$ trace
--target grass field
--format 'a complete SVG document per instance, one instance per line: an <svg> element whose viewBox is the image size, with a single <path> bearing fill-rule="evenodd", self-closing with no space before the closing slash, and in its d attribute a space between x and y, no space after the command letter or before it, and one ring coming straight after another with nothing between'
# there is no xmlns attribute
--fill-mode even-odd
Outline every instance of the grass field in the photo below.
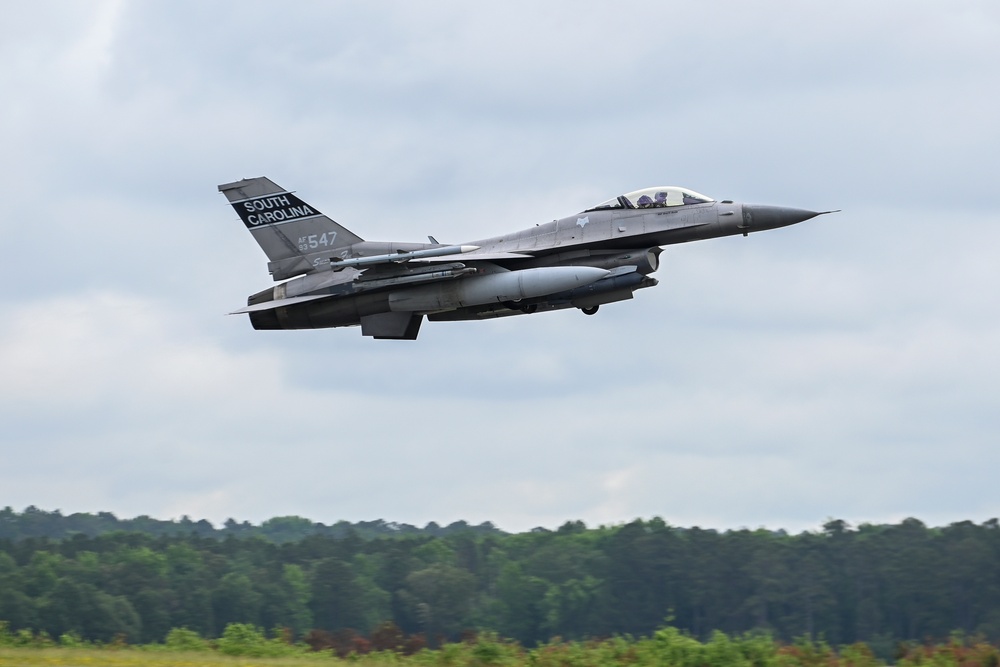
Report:
<svg viewBox="0 0 1000 667"><path fill-rule="evenodd" d="M761 634L730 637L718 631L704 643L669 626L646 638L617 637L598 641L576 642L556 641L530 650L489 634L408 655L388 651L338 657L331 651L310 652L304 645L290 645L252 633L244 635L242 643L198 640L198 650L160 644L141 646L108 645L56 646L50 640L22 645L0 645L0 667L213 667L307 667L327 664L333 667L777 667L880 667L892 662L899 667L1000 667L1000 648L979 638L967 639L957 635L946 643L899 643L891 660L878 659L867 645L860 643L835 649L821 641L801 640L786 645Z"/></svg>

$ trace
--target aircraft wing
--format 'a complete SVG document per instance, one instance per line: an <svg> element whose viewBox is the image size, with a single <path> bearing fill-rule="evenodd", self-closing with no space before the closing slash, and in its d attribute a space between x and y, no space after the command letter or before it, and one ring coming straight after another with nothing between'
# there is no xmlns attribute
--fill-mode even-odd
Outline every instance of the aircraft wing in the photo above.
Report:
<svg viewBox="0 0 1000 667"><path fill-rule="evenodd" d="M359 267L353 262L344 270L314 273L300 280L305 282L292 281L283 285L285 290L295 289L296 294L252 304L234 311L228 314L248 314L280 308L322 299L343 298L374 290L397 288L464 277L476 273L476 269L459 262L427 264L413 262L414 266L407 266L410 261L392 262L378 257L379 261L369 261ZM368 257L357 260L369 260L373 258ZM302 294L306 289L310 293Z"/></svg>
<svg viewBox="0 0 1000 667"><path fill-rule="evenodd" d="M228 314L243 314L283 307L329 297L332 295L328 294L313 294L308 295L293 297L268 301L245 307Z"/></svg>

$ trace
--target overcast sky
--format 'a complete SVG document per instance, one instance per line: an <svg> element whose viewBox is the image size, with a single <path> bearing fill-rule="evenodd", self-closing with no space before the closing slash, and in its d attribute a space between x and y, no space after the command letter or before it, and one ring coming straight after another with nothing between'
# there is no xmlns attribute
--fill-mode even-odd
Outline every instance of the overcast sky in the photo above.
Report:
<svg viewBox="0 0 1000 667"><path fill-rule="evenodd" d="M0 38L3 291L0 297L0 505L176 518L253 521L292 513L317 521L492 522L512 532L579 519L591 526L659 516L678 526L814 530L830 517L857 523L919 518L932 525L1000 516L1000 121L1000 4L982 1L544 2L234 2L5 2ZM588 317L575 310L479 323L424 323L418 341L373 341L354 329L254 332L245 316L224 316L270 284L265 257L215 186L265 174L367 240L466 242L574 214L614 195L651 185L682 185L720 199L843 212L784 229L667 247L653 288Z"/></svg>

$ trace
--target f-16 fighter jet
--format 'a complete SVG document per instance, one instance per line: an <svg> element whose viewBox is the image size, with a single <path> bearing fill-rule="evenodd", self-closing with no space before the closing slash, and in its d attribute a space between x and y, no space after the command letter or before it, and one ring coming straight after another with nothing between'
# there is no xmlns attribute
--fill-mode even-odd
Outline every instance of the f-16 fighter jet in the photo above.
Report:
<svg viewBox="0 0 1000 667"><path fill-rule="evenodd" d="M504 235L457 245L440 244L431 236L428 243L367 242L268 178L258 177L218 186L267 256L269 273L279 284L248 297L248 306L233 313L247 313L254 329L305 329L360 325L362 334L378 339L415 340L425 315L429 321L476 320L573 308L594 315L602 305L630 299L636 290L655 286L661 246L777 228L801 222L827 212L717 201L687 188L670 186L648 188L618 196L574 215Z"/></svg>

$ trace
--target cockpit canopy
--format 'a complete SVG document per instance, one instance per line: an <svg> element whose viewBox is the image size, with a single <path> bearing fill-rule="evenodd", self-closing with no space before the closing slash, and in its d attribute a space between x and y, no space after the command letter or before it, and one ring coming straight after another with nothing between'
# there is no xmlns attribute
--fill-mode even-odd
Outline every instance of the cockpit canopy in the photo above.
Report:
<svg viewBox="0 0 1000 667"><path fill-rule="evenodd" d="M661 186L642 189L616 197L591 208L586 211L612 209L659 208L708 203L715 200L689 189L673 186Z"/></svg>

